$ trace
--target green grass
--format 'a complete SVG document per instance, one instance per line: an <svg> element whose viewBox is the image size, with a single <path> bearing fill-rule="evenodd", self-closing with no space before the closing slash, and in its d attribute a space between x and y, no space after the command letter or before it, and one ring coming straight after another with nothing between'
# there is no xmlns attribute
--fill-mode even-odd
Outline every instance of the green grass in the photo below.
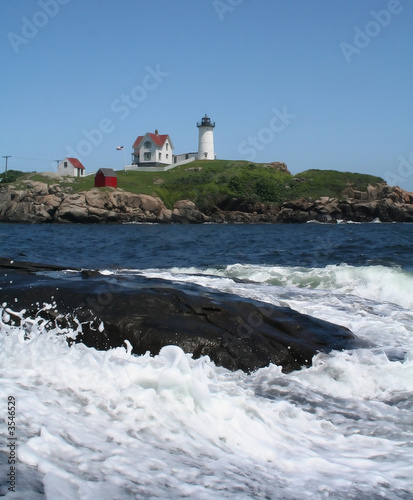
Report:
<svg viewBox="0 0 413 500"><path fill-rule="evenodd" d="M244 161L208 160L197 160L188 164L182 165L166 172L149 172L117 171L118 188L137 194L158 195L168 208L172 208L176 200L189 199L195 202L200 209L204 210L228 198L232 198L269 203L280 203L302 197L318 198L324 196L342 198L344 189L349 186L362 191L366 190L368 184L375 184L384 182L381 178L364 174L326 170L308 170L294 176L278 171L264 164L254 164ZM81 178L71 178L71 182L59 182L63 190L73 192L87 191L94 187L94 175ZM28 180L39 181L54 185L57 180L38 173L24 174L20 172L13 184L17 187L23 189Z"/></svg>

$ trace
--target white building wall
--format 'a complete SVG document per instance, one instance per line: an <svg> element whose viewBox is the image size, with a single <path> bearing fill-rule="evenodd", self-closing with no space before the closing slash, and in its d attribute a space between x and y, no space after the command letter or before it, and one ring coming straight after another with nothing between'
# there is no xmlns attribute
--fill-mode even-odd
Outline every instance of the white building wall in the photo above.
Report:
<svg viewBox="0 0 413 500"><path fill-rule="evenodd" d="M132 160L134 163L138 163L138 156L139 158L139 163L140 161L140 154L142 154L141 148L137 147L139 148L134 148L134 152L132 158Z"/></svg>
<svg viewBox="0 0 413 500"><path fill-rule="evenodd" d="M200 160L207 159L211 160L215 159L214 148L213 131L213 127L205 127L201 126L199 129L198 160L199 158Z"/></svg>
<svg viewBox="0 0 413 500"><path fill-rule="evenodd" d="M158 146L158 150L156 154L156 161L159 162L164 163L169 166L172 162L171 147L168 140L167 139L161 147ZM168 143L169 144L168 149L166 149L166 143ZM161 153L161 159L159 159L159 153ZM168 155L168 158L165 156Z"/></svg>
<svg viewBox="0 0 413 500"><path fill-rule="evenodd" d="M141 142L142 145L134 150L134 154L138 156L139 156L139 163L150 163L155 161L154 158L154 154L155 150L154 147L148 148L143 146ZM144 153L150 153L150 155L149 159L146 158L146 154ZM138 159L134 161L138 162Z"/></svg>
<svg viewBox="0 0 413 500"><path fill-rule="evenodd" d="M156 162L160 161L160 162L168 165L172 164L173 158L173 153L171 147L171 145L167 139L161 148L158 147L158 153L159 151L161 154L161 160L158 159L158 154L157 152L157 157ZM168 148L167 146L168 143Z"/></svg>
<svg viewBox="0 0 413 500"><path fill-rule="evenodd" d="M134 154L139 154L139 164L160 162L170 166L173 162L173 152L171 143L167 139L162 146L157 146L149 136L145 136L142 140L138 148L134 148ZM151 143L151 148L145 147L145 143L148 141L152 142ZM145 153L150 153L150 159L145 159ZM159 161L159 153L161 153L161 158Z"/></svg>
<svg viewBox="0 0 413 500"><path fill-rule="evenodd" d="M156 151L155 145L149 136L145 136L142 140L139 147L140 151L140 163L148 163L156 161L154 158L154 154ZM145 157L145 153L150 153L150 159L146 159ZM151 147L149 147L145 146L146 142L150 142L151 143Z"/></svg>
<svg viewBox="0 0 413 500"><path fill-rule="evenodd" d="M156 166L149 166L149 167L133 165L128 165L124 167L125 173L126 171L149 172L164 172L172 169L181 165L187 164L192 162L196 159L196 155L190 158L170 165Z"/></svg>
<svg viewBox="0 0 413 500"><path fill-rule="evenodd" d="M198 158L198 154L197 152L195 153L188 153L176 155L174 155L174 163L177 163L186 162L187 160L196 159Z"/></svg>
<svg viewBox="0 0 413 500"><path fill-rule="evenodd" d="M60 162L57 169L57 173L62 176L74 176L75 174L75 169L68 159L66 158ZM67 163L67 167L64 167L65 163Z"/></svg>

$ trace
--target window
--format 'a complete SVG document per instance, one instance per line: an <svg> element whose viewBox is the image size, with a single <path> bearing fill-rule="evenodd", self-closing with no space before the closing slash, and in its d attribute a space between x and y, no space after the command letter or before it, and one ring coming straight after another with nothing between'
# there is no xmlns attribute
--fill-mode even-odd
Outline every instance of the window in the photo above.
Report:
<svg viewBox="0 0 413 500"><path fill-rule="evenodd" d="M64 164L64 168L67 168L67 163L65 160Z"/></svg>
<svg viewBox="0 0 413 500"><path fill-rule="evenodd" d="M145 152L144 155L144 160L146 161L150 161L151 159L151 153L149 152Z"/></svg>
<svg viewBox="0 0 413 500"><path fill-rule="evenodd" d="M150 149L152 145L151 141L145 141L144 146L145 148Z"/></svg>
<svg viewBox="0 0 413 500"><path fill-rule="evenodd" d="M169 143L166 143L166 149L168 152L169 147Z"/></svg>
<svg viewBox="0 0 413 500"><path fill-rule="evenodd" d="M209 153L204 153L204 157L207 158L208 154Z"/></svg>
<svg viewBox="0 0 413 500"><path fill-rule="evenodd" d="M166 154L166 159L169 159L169 154Z"/></svg>
<svg viewBox="0 0 413 500"><path fill-rule="evenodd" d="M160 162L162 158L162 154L160 151L158 155L158 159Z"/></svg>

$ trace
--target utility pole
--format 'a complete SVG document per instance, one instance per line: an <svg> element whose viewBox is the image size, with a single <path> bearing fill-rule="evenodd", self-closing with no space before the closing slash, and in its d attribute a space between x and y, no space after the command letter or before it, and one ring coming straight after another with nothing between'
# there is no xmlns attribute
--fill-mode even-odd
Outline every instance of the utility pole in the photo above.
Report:
<svg viewBox="0 0 413 500"><path fill-rule="evenodd" d="M12 156L10 155L6 155L8 156L4 156L2 157L6 159L5 172L5 180L7 180L7 170L8 158Z"/></svg>

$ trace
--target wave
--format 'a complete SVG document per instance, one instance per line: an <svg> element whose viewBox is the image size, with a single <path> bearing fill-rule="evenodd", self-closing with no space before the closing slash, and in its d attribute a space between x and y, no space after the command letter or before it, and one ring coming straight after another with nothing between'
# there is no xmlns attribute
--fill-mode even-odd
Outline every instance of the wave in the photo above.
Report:
<svg viewBox="0 0 413 500"><path fill-rule="evenodd" d="M214 287L219 284L218 288L222 289L235 281L239 281L247 283L264 284L282 287L331 291L348 295L352 295L382 303L391 303L407 309L413 308L413 273L394 267L388 267L379 265L358 267L345 264L335 265L329 265L323 268L315 268L280 266L270 266L243 264L234 264L221 268L211 268L205 269L193 268L172 268L168 270L155 269L142 271L132 271L150 277L157 277L165 279L195 283L201 285Z"/></svg>

